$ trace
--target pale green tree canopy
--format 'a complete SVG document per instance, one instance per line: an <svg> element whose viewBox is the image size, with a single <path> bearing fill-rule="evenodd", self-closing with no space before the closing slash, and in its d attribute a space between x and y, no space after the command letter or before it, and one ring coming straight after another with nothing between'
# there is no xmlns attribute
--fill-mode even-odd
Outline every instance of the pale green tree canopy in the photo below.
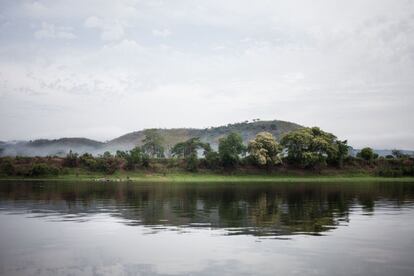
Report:
<svg viewBox="0 0 414 276"><path fill-rule="evenodd" d="M282 149L278 142L275 139L271 133L267 132L261 132L256 135L255 139L251 140L248 146L248 150L250 154L257 164L263 166L275 165L281 163L280 153Z"/></svg>

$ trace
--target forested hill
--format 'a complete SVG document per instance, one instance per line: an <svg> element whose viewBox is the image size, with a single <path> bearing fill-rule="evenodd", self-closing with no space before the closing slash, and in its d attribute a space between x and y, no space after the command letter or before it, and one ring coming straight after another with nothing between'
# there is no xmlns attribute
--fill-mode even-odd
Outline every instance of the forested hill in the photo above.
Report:
<svg viewBox="0 0 414 276"><path fill-rule="evenodd" d="M79 153L90 152L88 153L99 154L108 151L114 152L117 150L128 150L137 145L141 145L145 135L145 130L141 130L124 135L104 143L84 138L64 138L53 140L48 140L44 139L31 141L7 142L0 145L0 155L40 156L53 155L64 155L71 150ZM271 132L277 139L283 134L302 127L300 125L289 122L276 120L268 121L257 121L231 124L225 126L213 127L203 129L189 128L165 129L157 129L164 141L164 147L168 150L178 142L182 142L193 137L200 137L202 141L210 143L213 148L217 147L219 138L223 137L231 132L235 132L240 133L246 143L258 133L262 131Z"/></svg>
<svg viewBox="0 0 414 276"><path fill-rule="evenodd" d="M236 132L240 134L246 144L251 139L258 133L262 131L271 132L276 138L280 138L281 135L288 132L303 127L294 123L283 121L274 120L272 121L264 121L246 122L231 124L225 126L205 128L205 129L186 128L168 129L156 129L160 133L164 140L164 145L166 149L173 147L176 143L181 142L193 137L199 137L204 142L210 143L213 148L217 147L219 138L223 137L231 132ZM136 145L141 145L143 137L145 136L144 131L139 131L135 132L132 132L107 142L106 147L115 149L122 148L128 149Z"/></svg>

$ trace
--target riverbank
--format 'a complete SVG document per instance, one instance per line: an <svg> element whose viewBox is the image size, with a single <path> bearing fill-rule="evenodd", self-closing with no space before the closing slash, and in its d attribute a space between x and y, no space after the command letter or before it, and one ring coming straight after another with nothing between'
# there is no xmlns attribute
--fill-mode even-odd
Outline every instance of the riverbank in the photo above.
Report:
<svg viewBox="0 0 414 276"><path fill-rule="evenodd" d="M150 174L144 173L133 173L122 172L111 175L107 175L96 173L70 174L56 176L42 177L16 177L0 176L0 181L14 180L29 181L85 181L108 182L414 182L414 177L383 177L359 174L327 175L288 175L266 174L261 175L202 173L180 173L160 174L154 173Z"/></svg>

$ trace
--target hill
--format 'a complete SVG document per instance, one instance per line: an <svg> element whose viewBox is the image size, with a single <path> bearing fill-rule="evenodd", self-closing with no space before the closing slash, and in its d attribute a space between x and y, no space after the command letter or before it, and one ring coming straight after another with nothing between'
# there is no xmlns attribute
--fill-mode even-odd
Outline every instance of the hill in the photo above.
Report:
<svg viewBox="0 0 414 276"><path fill-rule="evenodd" d="M85 138L64 138L53 140L42 139L32 141L4 142L0 147L2 148L1 155L20 156L29 156L64 155L71 150L81 154L87 152L94 154L100 154L106 151L127 150L131 149L137 145L141 145L142 141L145 136L144 130L133 132L121 136L105 143ZM203 129L189 128L163 129L157 129L164 139L164 147L168 150L177 143L181 142L193 137L199 137L204 142L210 143L213 148L217 148L219 139L231 132L237 132L241 134L243 140L246 144L251 139L258 133L262 131L267 131L272 133L276 138L280 138L282 134L303 127L297 124L290 122L275 120L263 121L246 122L224 125L226 126L212 127Z"/></svg>
<svg viewBox="0 0 414 276"><path fill-rule="evenodd" d="M90 152L94 153L100 151L104 147L105 143L85 138L62 138L58 139L51 140L45 139L41 139L30 141L6 142L0 145L2 149L0 155L5 156L40 156L55 155L62 156L67 154L71 150L79 153Z"/></svg>
<svg viewBox="0 0 414 276"><path fill-rule="evenodd" d="M210 143L213 148L217 148L219 139L225 136L231 132L236 132L240 134L246 144L258 133L262 131L271 132L276 138L280 138L285 133L303 127L294 123L283 121L273 120L271 121L266 121L246 122L231 124L224 126L214 127L202 129L188 128L164 129L157 129L164 139L164 145L167 150L176 144L176 143L181 142L193 137L200 137L201 141ZM106 147L110 149L129 149L136 145L142 145L142 139L145 137L144 130L126 134L117 138L107 142Z"/></svg>

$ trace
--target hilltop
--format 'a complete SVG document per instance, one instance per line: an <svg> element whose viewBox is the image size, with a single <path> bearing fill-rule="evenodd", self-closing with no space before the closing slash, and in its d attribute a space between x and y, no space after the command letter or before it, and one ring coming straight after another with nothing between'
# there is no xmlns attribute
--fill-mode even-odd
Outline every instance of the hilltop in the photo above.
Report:
<svg viewBox="0 0 414 276"><path fill-rule="evenodd" d="M94 154L100 154L106 151L127 150L131 149L137 145L141 145L144 138L144 129L126 134L106 142L101 142L85 138L62 138L53 140L43 139L30 141L8 142L3 142L0 146L1 150L0 155L39 156L55 155L62 156L71 150L75 152L82 153L88 152ZM200 137L201 141L210 143L213 148L217 148L218 140L231 132L236 132L240 133L245 144L258 133L262 131L270 132L278 139L285 133L303 127L299 125L291 122L275 120L265 121L257 120L253 122L246 121L239 123L230 124L223 126L213 127L201 129L191 128L157 129L163 138L164 142L164 147L168 150L173 147L176 143L181 142L193 137Z"/></svg>

